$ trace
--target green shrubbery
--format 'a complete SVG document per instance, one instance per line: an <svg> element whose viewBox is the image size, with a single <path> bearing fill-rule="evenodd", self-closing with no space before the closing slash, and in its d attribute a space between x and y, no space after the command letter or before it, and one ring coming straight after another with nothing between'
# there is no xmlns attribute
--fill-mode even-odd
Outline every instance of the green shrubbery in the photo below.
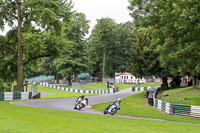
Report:
<svg viewBox="0 0 200 133"><path fill-rule="evenodd" d="M2 81L4 80L0 79L0 92L7 92L11 91L11 85L13 84L9 83L6 83Z"/></svg>

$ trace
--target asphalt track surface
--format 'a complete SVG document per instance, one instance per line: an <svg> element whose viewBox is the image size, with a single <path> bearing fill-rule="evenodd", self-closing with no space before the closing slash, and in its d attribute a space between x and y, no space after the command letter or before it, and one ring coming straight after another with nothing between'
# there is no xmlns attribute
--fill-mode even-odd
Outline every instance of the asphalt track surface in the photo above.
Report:
<svg viewBox="0 0 200 133"><path fill-rule="evenodd" d="M87 113L104 115L103 112L95 110L89 108L85 108L81 110L74 110L74 105L77 98L75 97L71 98L53 99L31 100L23 101L10 102L13 104L14 104L31 107L48 108L48 109L61 110L69 111L83 113ZM104 94L93 96L88 96L89 100L89 105L91 106L97 104L108 102L110 102L118 99L119 97L120 99L139 93L137 92L132 92L130 87L129 89L125 89L113 94ZM196 123L179 122L175 121L171 121L160 119L147 118L130 116L116 114L112 116L115 117L120 117L132 119L148 120L153 121L171 122L176 123L182 123L187 124L200 125L200 124ZM123 100L122 101L123 103Z"/></svg>

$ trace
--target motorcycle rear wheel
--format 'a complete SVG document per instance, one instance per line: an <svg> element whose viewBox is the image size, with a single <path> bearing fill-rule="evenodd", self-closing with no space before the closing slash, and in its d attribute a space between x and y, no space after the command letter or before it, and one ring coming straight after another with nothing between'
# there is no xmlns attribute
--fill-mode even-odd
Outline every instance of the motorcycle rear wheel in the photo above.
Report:
<svg viewBox="0 0 200 133"><path fill-rule="evenodd" d="M112 110L110 114L113 115L117 112L117 109L113 109L115 110Z"/></svg>

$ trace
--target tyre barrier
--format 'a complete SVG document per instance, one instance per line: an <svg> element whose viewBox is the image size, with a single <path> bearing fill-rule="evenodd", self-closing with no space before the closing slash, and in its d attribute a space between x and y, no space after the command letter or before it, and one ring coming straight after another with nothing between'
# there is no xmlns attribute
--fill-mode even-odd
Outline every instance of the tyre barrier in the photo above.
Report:
<svg viewBox="0 0 200 133"><path fill-rule="evenodd" d="M85 90L75 89L62 87L54 85L53 85L46 83L40 83L40 85L51 88L53 88L66 91L71 92L81 93L92 94L102 94L115 93L113 91L107 90Z"/></svg>
<svg viewBox="0 0 200 133"><path fill-rule="evenodd" d="M0 92L0 101L11 100L22 99L20 100L28 99L32 99L32 92Z"/></svg>

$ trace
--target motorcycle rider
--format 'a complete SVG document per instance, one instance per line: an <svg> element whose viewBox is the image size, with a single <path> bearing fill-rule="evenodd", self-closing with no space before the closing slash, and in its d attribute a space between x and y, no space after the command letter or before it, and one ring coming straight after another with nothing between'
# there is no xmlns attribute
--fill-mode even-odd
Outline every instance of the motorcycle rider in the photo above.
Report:
<svg viewBox="0 0 200 133"><path fill-rule="evenodd" d="M76 103L74 109L77 109L76 105L79 104L80 101L86 100L86 105L88 105L88 98L83 95L79 97L78 97L76 101Z"/></svg>
<svg viewBox="0 0 200 133"><path fill-rule="evenodd" d="M120 110L120 107L121 99L116 100L118 101L113 102L113 105L116 105L118 110Z"/></svg>
<svg viewBox="0 0 200 133"><path fill-rule="evenodd" d="M111 102L113 103L109 105L108 108L113 105L115 105L117 108L117 110L120 110L120 107L121 99L119 99L117 100L113 102Z"/></svg>
<svg viewBox="0 0 200 133"><path fill-rule="evenodd" d="M79 101L84 99L86 97L83 95L79 97L78 97L76 101Z"/></svg>

